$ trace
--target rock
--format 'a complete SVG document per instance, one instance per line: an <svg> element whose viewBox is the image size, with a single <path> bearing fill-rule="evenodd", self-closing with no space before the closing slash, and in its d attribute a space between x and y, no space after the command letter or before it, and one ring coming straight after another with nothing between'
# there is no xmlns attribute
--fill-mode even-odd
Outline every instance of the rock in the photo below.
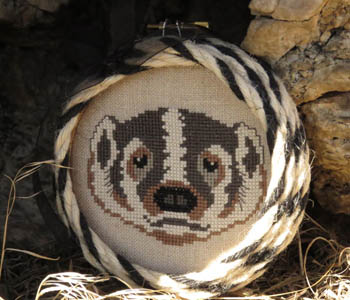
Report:
<svg viewBox="0 0 350 300"><path fill-rule="evenodd" d="M350 0L311 0L307 1L297 0L252 0L249 6L251 13L257 15L250 25L245 38L241 45L249 52L262 58L271 63L273 68L283 80L291 96L300 107L305 119L307 137L315 155L312 194L315 199L334 213L345 213L350 214L350 40Z"/></svg>
<svg viewBox="0 0 350 300"><path fill-rule="evenodd" d="M275 63L284 56L287 52L296 47L302 50L312 46L317 42L321 46L327 43L329 38L340 33L330 31L343 26L347 31L350 27L350 0L331 0L327 1L323 0L302 1L280 0L277 4L275 0L253 0L250 4L251 14L266 15L270 17L257 17L251 22L246 36L241 45L244 49L253 54L262 57L271 63ZM350 37L341 36L342 41ZM342 51L346 53L350 51Z"/></svg>
<svg viewBox="0 0 350 300"><path fill-rule="evenodd" d="M345 213L350 214L350 93L342 93L337 95L326 97L320 99L306 104L300 108L304 118L304 123L310 146L314 153L315 158L313 164L313 193L321 204L335 213Z"/></svg>
<svg viewBox="0 0 350 300"><path fill-rule="evenodd" d="M252 14L259 15L267 15L272 17L277 20L300 21L308 20L319 13L323 6L327 1L325 0L310 0L306 1L302 0L296 0L292 1L288 0L279 0L281 1L273 0L270 1L266 0L252 0L249 6L251 10Z"/></svg>
<svg viewBox="0 0 350 300"><path fill-rule="evenodd" d="M5 22L13 25L17 27L26 27L34 24L40 21L45 21L49 17L45 15L44 12L55 12L62 4L66 4L69 0L0 0L0 22Z"/></svg>
<svg viewBox="0 0 350 300"><path fill-rule="evenodd" d="M0 1L0 20L3 22L11 22L11 21L14 17L14 3L12 3L8 1L7 1L4 0Z"/></svg>
<svg viewBox="0 0 350 300"><path fill-rule="evenodd" d="M292 1L288 0L280 0L275 10L272 15L274 19L294 21L298 21L309 20L314 16L318 15L321 10L323 6L327 1L325 0L310 0L306 1L302 0L296 0Z"/></svg>
<svg viewBox="0 0 350 300"><path fill-rule="evenodd" d="M22 0L16 1L12 0L0 0L0 22L12 24L16 26L26 26L34 20L40 18L42 13L29 5L26 1Z"/></svg>
<svg viewBox="0 0 350 300"><path fill-rule="evenodd" d="M323 32L329 31L335 28L344 27L350 26L350 0L329 0L323 8L321 12L320 22L319 27L320 25L320 31ZM348 29L350 28L345 28Z"/></svg>
<svg viewBox="0 0 350 300"><path fill-rule="evenodd" d="M335 32L331 38L325 43L317 43L312 45L308 45L305 49L300 49L296 48L288 52L287 54L274 64L275 69L284 81L291 95L298 104L314 100L326 93L336 91L350 91L350 63L348 60L350 57L350 31L345 30Z"/></svg>
<svg viewBox="0 0 350 300"><path fill-rule="evenodd" d="M39 8L37 9L43 10L49 12L54 12L63 4L67 4L69 0L27 0L27 2L28 2L35 7Z"/></svg>
<svg viewBox="0 0 350 300"><path fill-rule="evenodd" d="M327 42L323 49L329 55L339 59L350 59L350 30L345 30L347 31L342 31L338 34L334 34Z"/></svg>
<svg viewBox="0 0 350 300"><path fill-rule="evenodd" d="M276 8L278 4L278 0L251 0L249 7L253 15L271 15L274 11Z"/></svg>
<svg viewBox="0 0 350 300"><path fill-rule="evenodd" d="M275 62L288 52L288 51L296 46L303 47L314 41L319 37L318 24L319 16L316 16L305 22L288 22L270 19L271 18L260 17L252 21L250 25L246 36L241 45L245 49L252 54L259 56L270 62Z"/></svg>
<svg viewBox="0 0 350 300"><path fill-rule="evenodd" d="M328 92L335 91L341 91L341 92L350 90L350 63L339 62L339 63L322 68L317 69L314 73L310 81L306 87L306 91L304 95L304 101L308 101L316 99L324 94Z"/></svg>

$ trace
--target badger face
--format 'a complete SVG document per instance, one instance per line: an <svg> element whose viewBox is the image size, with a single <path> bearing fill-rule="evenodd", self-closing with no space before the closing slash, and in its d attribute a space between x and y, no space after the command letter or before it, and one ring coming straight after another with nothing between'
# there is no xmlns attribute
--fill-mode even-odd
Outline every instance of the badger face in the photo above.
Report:
<svg viewBox="0 0 350 300"><path fill-rule="evenodd" d="M184 109L158 108L158 110L146 111L125 121L118 121L112 116L105 116L96 126L90 141L90 157L88 161L88 186L95 202L109 217L120 219L122 223L158 240L167 245L179 245L190 244L196 241L207 241L212 235L219 235L238 224L245 224L258 210L266 192L266 172L264 168L264 151L260 138L255 129L248 126L243 122L227 125L205 114Z"/></svg>

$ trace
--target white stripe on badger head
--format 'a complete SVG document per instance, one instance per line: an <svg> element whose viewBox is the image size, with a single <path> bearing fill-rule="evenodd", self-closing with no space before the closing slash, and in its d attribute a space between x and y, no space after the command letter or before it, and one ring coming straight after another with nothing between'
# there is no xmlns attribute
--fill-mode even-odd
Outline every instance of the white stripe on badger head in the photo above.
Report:
<svg viewBox="0 0 350 300"><path fill-rule="evenodd" d="M167 134L164 138L166 142L165 152L167 156L164 162L164 169L166 172L164 175L162 183L164 183L167 181L179 181L185 184L188 184L185 175L186 162L183 159L186 152L185 148L180 146L184 143L185 139L183 135L183 130L182 130L185 125L183 122L183 118L181 114L177 109L169 108L167 112L166 111L162 117L162 120L164 123L163 127L167 133Z"/></svg>

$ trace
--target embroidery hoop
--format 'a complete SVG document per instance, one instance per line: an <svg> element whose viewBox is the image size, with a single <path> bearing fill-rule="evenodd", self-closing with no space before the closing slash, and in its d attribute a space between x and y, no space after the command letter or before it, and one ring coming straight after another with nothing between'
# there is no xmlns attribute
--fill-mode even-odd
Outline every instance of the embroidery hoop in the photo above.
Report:
<svg viewBox="0 0 350 300"><path fill-rule="evenodd" d="M310 177L310 171L308 161L309 152L306 142L304 131L293 102L279 78L270 71L265 65L261 64L237 47L214 38L179 39L174 36L148 38L135 45L135 52L125 59L125 63L112 70L112 74L105 75L102 81L79 92L66 104L61 121L62 125L58 133L55 148L55 164L68 166L72 134L78 123L83 110L95 96L129 75L151 68L158 68L170 66L187 67L198 63L211 71L230 88L234 94L245 102L258 118L266 134L271 154L271 176L266 196L259 220L254 224L246 236L225 258L203 271L177 275L158 273L132 263L110 249L89 226L80 211L72 189L71 179L67 168L56 169L57 199L58 210L66 225L71 227L78 238L86 259L99 270L116 274L124 280L134 286L152 287L173 292L184 298L205 298L221 294L229 290L239 289L264 273L267 264L291 242L303 217Z"/></svg>

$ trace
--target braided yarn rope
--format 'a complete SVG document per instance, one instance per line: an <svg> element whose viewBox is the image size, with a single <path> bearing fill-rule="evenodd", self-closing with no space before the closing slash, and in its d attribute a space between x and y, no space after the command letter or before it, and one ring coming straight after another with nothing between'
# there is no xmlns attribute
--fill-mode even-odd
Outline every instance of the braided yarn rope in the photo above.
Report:
<svg viewBox="0 0 350 300"><path fill-rule="evenodd" d="M304 131L294 103L280 80L264 63L260 63L236 46L213 38L182 40L172 36L147 39L135 46L135 52L126 59L124 64L114 69L99 82L80 92L70 99L64 110L55 146L55 160L57 164L70 167L56 169L57 203L59 212L66 225L71 227L78 238L85 257L97 269L115 274L133 286L151 287L172 292L184 298L199 299L222 294L230 290L237 290L263 274L269 262L291 242L303 217L310 180L309 152ZM179 81L182 87L168 93L167 88L174 88ZM228 103L220 98L231 98ZM204 88L206 94L198 96ZM190 98L181 101L183 95Z"/></svg>

